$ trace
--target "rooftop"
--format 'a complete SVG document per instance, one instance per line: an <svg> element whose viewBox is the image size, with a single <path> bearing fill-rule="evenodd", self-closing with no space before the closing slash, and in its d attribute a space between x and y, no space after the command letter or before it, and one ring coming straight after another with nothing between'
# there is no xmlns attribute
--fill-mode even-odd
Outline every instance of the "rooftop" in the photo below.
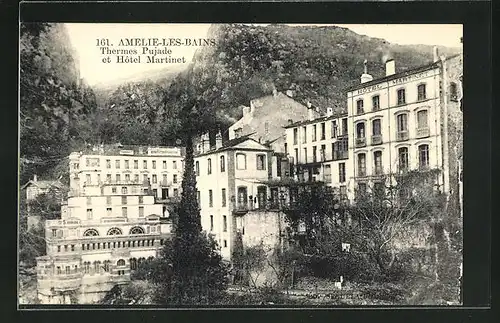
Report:
<svg viewBox="0 0 500 323"><path fill-rule="evenodd" d="M347 116L347 112L344 112L340 113L336 113L330 116L323 116L316 118L312 120L306 120L298 121L288 125L287 125L282 128L291 128L303 125L313 124L315 123L322 122Z"/></svg>
<svg viewBox="0 0 500 323"><path fill-rule="evenodd" d="M258 141L252 138L249 137L256 133L255 132L236 138L223 142L221 147L219 148L211 148L209 151L194 155L196 156L194 157L202 156L210 154L217 152L228 150L246 141L250 140L258 143L258 142ZM262 145L262 143L259 143L260 144Z"/></svg>
<svg viewBox="0 0 500 323"><path fill-rule="evenodd" d="M107 155L114 156L123 155L136 156L134 155L143 156L173 156L180 157L185 155L185 149L182 147L154 146L132 145L128 145L115 144L111 145L99 145L89 146L78 152L84 155Z"/></svg>
<svg viewBox="0 0 500 323"><path fill-rule="evenodd" d="M373 79L373 80L368 82L357 84L353 86L347 88L346 91L349 92L364 88L373 85L383 82L388 81L402 77L421 72L440 67L441 65L441 60L410 69L405 71L382 77ZM445 58L444 61L449 60L461 55L463 55L460 53Z"/></svg>

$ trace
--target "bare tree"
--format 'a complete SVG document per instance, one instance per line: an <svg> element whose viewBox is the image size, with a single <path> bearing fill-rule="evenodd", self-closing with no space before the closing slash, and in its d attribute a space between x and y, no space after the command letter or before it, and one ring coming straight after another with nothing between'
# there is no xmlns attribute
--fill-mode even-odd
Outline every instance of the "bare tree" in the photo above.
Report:
<svg viewBox="0 0 500 323"><path fill-rule="evenodd" d="M392 268L396 259L394 243L396 239L410 230L412 226L422 221L431 221L435 215L444 209L444 195L437 190L434 181L437 171L431 170L424 172L411 171L404 174L391 175L380 180L379 185L374 187L370 192L366 191L362 192L358 190L355 204L350 208L349 213L354 221L353 232L358 245L362 248L374 259L381 270L386 271Z"/></svg>

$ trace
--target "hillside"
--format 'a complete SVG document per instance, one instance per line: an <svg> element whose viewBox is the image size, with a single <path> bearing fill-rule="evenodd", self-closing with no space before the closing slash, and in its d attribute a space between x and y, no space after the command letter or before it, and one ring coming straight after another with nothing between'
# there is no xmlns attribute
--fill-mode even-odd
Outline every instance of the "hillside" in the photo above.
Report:
<svg viewBox="0 0 500 323"><path fill-rule="evenodd" d="M297 100L302 101L310 100L314 104L322 108L333 107L337 110L345 108L345 88L357 83L363 71L363 60L368 59L368 71L376 78L385 75L384 61L389 58L395 58L397 72L428 63L432 60L432 46L418 45L406 46L389 43L385 40L359 35L348 29L334 26L294 26L280 25L254 26L234 24L214 25L208 34L218 39L216 47L197 53L191 68L194 72L212 69L210 74L215 77L217 87L221 96L216 97L214 104L227 112L232 117L238 117L242 113L235 108L242 104L248 104L249 100L258 96L271 93L274 88L280 91L291 89L295 90ZM457 53L459 49L439 47L440 53L448 55Z"/></svg>

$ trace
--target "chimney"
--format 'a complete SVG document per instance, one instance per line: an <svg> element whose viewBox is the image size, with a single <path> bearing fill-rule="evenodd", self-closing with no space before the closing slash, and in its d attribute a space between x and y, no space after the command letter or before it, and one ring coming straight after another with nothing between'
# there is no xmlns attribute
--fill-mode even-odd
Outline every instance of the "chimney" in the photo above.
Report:
<svg viewBox="0 0 500 323"><path fill-rule="evenodd" d="M216 135L216 147L214 148L218 149L222 147L222 135L220 131L219 129L219 131Z"/></svg>
<svg viewBox="0 0 500 323"><path fill-rule="evenodd" d="M35 173L33 176L33 181L36 182L37 182L37 176Z"/></svg>
<svg viewBox="0 0 500 323"><path fill-rule="evenodd" d="M332 116L333 114L333 108L329 107L327 109L327 116Z"/></svg>
<svg viewBox="0 0 500 323"><path fill-rule="evenodd" d="M385 64L386 68L386 76L394 75L395 73L395 61L392 59L388 59Z"/></svg>
<svg viewBox="0 0 500 323"><path fill-rule="evenodd" d="M206 133L201 136L202 153L208 152L210 150L210 146L209 135L210 134Z"/></svg>
<svg viewBox="0 0 500 323"><path fill-rule="evenodd" d="M435 46L433 48L433 62L435 63L439 61L439 57L438 48L439 47Z"/></svg>
<svg viewBox="0 0 500 323"><path fill-rule="evenodd" d="M315 110L310 103L309 101L308 103L308 119L310 120L314 120L315 118Z"/></svg>
<svg viewBox="0 0 500 323"><path fill-rule="evenodd" d="M244 106L243 109L243 117L249 116L250 114L250 109L252 108Z"/></svg>
<svg viewBox="0 0 500 323"><path fill-rule="evenodd" d="M289 125L293 124L293 120L292 119L288 119L288 123Z"/></svg>
<svg viewBox="0 0 500 323"><path fill-rule="evenodd" d="M288 97L293 98L293 93L294 95L293 90L288 90L287 89L286 94Z"/></svg>
<svg viewBox="0 0 500 323"><path fill-rule="evenodd" d="M361 83L365 83L373 80L373 77L369 74L367 72L367 60L365 59L363 63L364 65L364 72L361 77Z"/></svg>

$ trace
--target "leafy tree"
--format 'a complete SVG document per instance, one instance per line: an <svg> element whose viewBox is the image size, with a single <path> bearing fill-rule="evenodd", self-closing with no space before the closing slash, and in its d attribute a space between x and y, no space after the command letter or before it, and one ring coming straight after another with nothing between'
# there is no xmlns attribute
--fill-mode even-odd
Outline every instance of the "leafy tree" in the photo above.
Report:
<svg viewBox="0 0 500 323"><path fill-rule="evenodd" d="M306 186L300 190L296 200L289 208L285 209L286 220L296 232L298 227L301 224L305 225L305 241L300 241L306 249L315 248L315 240L323 234L327 234L336 221L339 219L343 211L340 207L340 203L339 196L335 194L332 189L321 183L315 183L315 185Z"/></svg>

